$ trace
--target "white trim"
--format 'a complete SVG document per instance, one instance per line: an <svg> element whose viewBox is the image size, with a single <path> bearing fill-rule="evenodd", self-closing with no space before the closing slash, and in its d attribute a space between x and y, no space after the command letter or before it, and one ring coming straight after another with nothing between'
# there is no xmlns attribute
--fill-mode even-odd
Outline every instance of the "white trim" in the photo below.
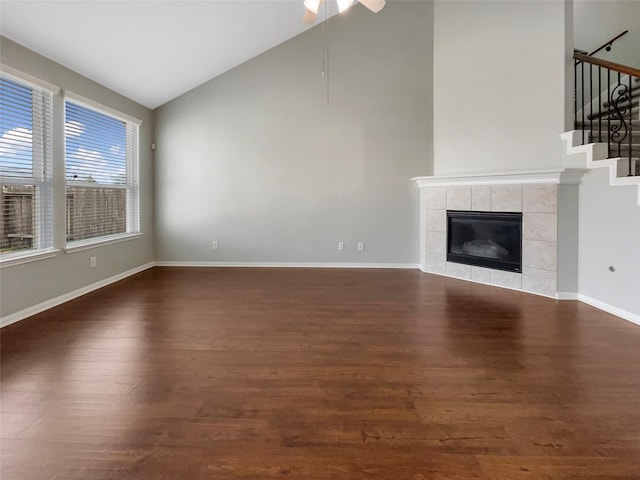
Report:
<svg viewBox="0 0 640 480"><path fill-rule="evenodd" d="M4 76L12 80L14 80L34 88L47 91L54 95L60 94L60 87L18 70L12 67L10 67L4 64L0 64L0 73Z"/></svg>
<svg viewBox="0 0 640 480"><path fill-rule="evenodd" d="M635 324L640 325L640 315L624 310L620 308L590 297L582 294L578 294L578 300L582 302L604 311L608 313L612 314Z"/></svg>
<svg viewBox="0 0 640 480"><path fill-rule="evenodd" d="M592 298L585 295L573 292L558 292L556 297L550 296L535 292L522 290L504 286L491 284L470 279L466 279L458 277L454 277L443 273L430 272L420 267L421 271L428 274L436 275L452 279L487 285L487 286L501 288L527 294L531 294L548 298L552 300L565 301L579 301L638 325L640 325L640 315L624 310L620 308Z"/></svg>
<svg viewBox="0 0 640 480"><path fill-rule="evenodd" d="M421 188L419 191L419 213L420 217L419 226L419 236L418 240L419 248L419 266L420 270L424 272L424 269L426 265L426 209L425 190Z"/></svg>
<svg viewBox="0 0 640 480"><path fill-rule="evenodd" d="M579 297L579 294L575 292L558 292L557 295L557 299L562 301L569 300L579 300L578 295Z"/></svg>
<svg viewBox="0 0 640 480"><path fill-rule="evenodd" d="M75 290L14 313L0 318L0 328L11 324L59 305L91 292L153 267L155 262L150 262L113 276Z"/></svg>
<svg viewBox="0 0 640 480"><path fill-rule="evenodd" d="M397 263L337 263L295 262L208 262L186 261L156 261L155 266L172 267L228 267L257 268L345 268L378 269L419 269L419 264Z"/></svg>
<svg viewBox="0 0 640 480"><path fill-rule="evenodd" d="M615 177L615 184L618 186L630 186L637 185L639 182L637 176L627 176L623 177ZM614 160L620 160L623 159L619 157Z"/></svg>
<svg viewBox="0 0 640 480"><path fill-rule="evenodd" d="M637 205L640 206L640 176L636 176L628 177L626 171L620 172L618 170L621 164L620 158L608 158L608 148L606 143L593 143L582 145L582 133L578 129L561 134L561 139L565 141L566 150L565 163L582 168L585 167L589 169L602 168L609 168L609 184L612 186L626 186L637 185L638 192Z"/></svg>
<svg viewBox="0 0 640 480"><path fill-rule="evenodd" d="M470 185L468 186L481 185L545 184L579 184L583 175L589 169L574 168L576 169L560 169L524 171L471 174L460 175L415 177L411 179L418 184L418 188Z"/></svg>
<svg viewBox="0 0 640 480"><path fill-rule="evenodd" d="M522 293L531 294L544 297L553 300L558 300L557 295L549 295L542 293L535 292L530 290L518 290L522 292ZM509 287L504 287L507 288Z"/></svg>
<svg viewBox="0 0 640 480"><path fill-rule="evenodd" d="M55 257L60 250L58 249L46 249L44 250L39 250L24 252L17 252L14 254L4 254L0 259L0 269L17 265L33 262Z"/></svg>
<svg viewBox="0 0 640 480"><path fill-rule="evenodd" d="M493 287L506 289L521 293L542 296L553 300L554 298L545 295L498 285L494 285L469 279L465 279L427 271L422 266L415 264L394 264L390 263L380 264L315 263L277 263L265 262L245 263L223 262L192 262L158 261L145 264L62 295L0 318L0 328L7 326L76 298L156 266L173 267L260 267L283 268L297 267L304 268L367 268L374 269L378 268L417 269L427 274L441 276L447 278L481 284ZM556 300L577 300L636 324L640 326L640 315L635 314L587 296L570 292L558 292ZM51 251L54 255L56 251Z"/></svg>
<svg viewBox="0 0 640 480"><path fill-rule="evenodd" d="M119 234L110 236L93 238L91 239L77 241L69 243L65 246L64 251L68 254L90 249L140 238L144 234L140 233L127 233L123 234Z"/></svg>
<svg viewBox="0 0 640 480"><path fill-rule="evenodd" d="M107 115L123 121L135 124L139 126L143 124L142 120L135 118L110 107L101 104L95 101L66 90L64 92L64 99L98 111Z"/></svg>
<svg viewBox="0 0 640 480"><path fill-rule="evenodd" d="M421 271L428 274L436 275L456 280L459 280L482 284L487 286L507 289L522 293L526 293L560 301L579 301L636 324L640 325L640 315L635 314L598 300L592 298L585 295L573 292L558 292L556 297L546 295L534 292L516 289L499 285L495 285L482 282L476 280L453 277L443 273L430 272L421 267L420 268Z"/></svg>

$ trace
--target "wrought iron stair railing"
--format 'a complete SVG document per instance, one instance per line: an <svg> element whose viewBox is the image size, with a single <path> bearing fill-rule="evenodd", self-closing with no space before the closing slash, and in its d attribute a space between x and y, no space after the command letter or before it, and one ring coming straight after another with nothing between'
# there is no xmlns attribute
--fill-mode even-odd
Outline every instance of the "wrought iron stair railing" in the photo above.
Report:
<svg viewBox="0 0 640 480"><path fill-rule="evenodd" d="M640 70L630 67L587 55L577 50L574 54L575 86L574 106L575 116L575 129L581 131L583 144L596 142L607 143L610 158L622 158L628 165L627 171L629 176L640 175Z"/></svg>

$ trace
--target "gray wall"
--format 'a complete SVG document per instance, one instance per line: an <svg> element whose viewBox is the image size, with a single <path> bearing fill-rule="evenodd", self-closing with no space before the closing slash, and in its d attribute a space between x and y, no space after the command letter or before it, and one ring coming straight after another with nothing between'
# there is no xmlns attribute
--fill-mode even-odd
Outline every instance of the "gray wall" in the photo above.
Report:
<svg viewBox="0 0 640 480"><path fill-rule="evenodd" d="M578 290L579 252L579 185L573 184L561 184L558 189L558 216L557 221L558 243L557 257L558 261L557 280L557 291L562 294L569 294L574 297Z"/></svg>
<svg viewBox="0 0 640 480"><path fill-rule="evenodd" d="M596 169L586 174L580 187L579 259L579 293L592 299L640 316L640 299L638 295L640 282L640 209L637 205L638 187L609 187L608 169ZM598 56L616 62L640 68L640 1L618 1L574 0L574 39L576 48L592 51L614 36L627 29L629 33L616 42L611 52L601 51ZM617 269L612 273L607 269L611 265Z"/></svg>
<svg viewBox="0 0 640 480"><path fill-rule="evenodd" d="M560 167L563 156L559 134L565 130L565 92L568 57L565 52L571 48L565 35L568 10L562 1L436 1L434 17L434 170L437 175L464 173L509 171Z"/></svg>
<svg viewBox="0 0 640 480"><path fill-rule="evenodd" d="M640 316L640 207L637 203L638 197L638 186L613 187L609 186L609 169L595 169L584 176L580 186L579 257L579 293L586 296ZM608 266L615 266L615 272L609 272Z"/></svg>
<svg viewBox="0 0 640 480"><path fill-rule="evenodd" d="M62 250L53 258L2 268L0 272L0 316L3 317L92 284L153 261L154 257L154 231L152 209L153 194L152 187L152 156L149 148L153 129L153 115L151 111L5 38L0 36L0 60L4 64L144 121L140 129L140 185L141 229L143 236L139 239L67 254L63 251L65 235L65 205L63 133L61 129L63 116L63 102L59 95L54 100L54 132L53 151L54 173L54 221L55 229L54 246ZM97 268L89 269L89 259L92 255L97 258Z"/></svg>
<svg viewBox="0 0 640 480"><path fill-rule="evenodd" d="M630 32L614 43L611 52L601 51L596 56L615 62L640 68L640 2L636 0L618 0L614 1L606 0L574 0L575 47L587 51L593 51L612 38L626 30Z"/></svg>
<svg viewBox="0 0 640 480"><path fill-rule="evenodd" d="M172 101L156 110L156 251L158 261L239 262L418 263L418 191L410 177L432 173L432 2L390 2L382 12L374 15L360 5L320 26L300 35ZM328 87L322 75L324 42L329 48ZM367 243L364 253L355 251L358 240ZM217 240L221 249L212 251L211 241ZM337 242L345 241L345 251L338 251Z"/></svg>

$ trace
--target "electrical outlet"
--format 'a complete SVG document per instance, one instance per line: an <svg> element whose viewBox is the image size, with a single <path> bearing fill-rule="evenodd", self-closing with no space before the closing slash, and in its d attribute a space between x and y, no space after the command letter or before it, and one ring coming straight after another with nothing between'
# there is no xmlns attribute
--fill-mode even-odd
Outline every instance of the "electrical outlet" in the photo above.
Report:
<svg viewBox="0 0 640 480"><path fill-rule="evenodd" d="M97 264L97 260L95 256L91 256L93 257L90 257L90 268L96 268Z"/></svg>
<svg viewBox="0 0 640 480"><path fill-rule="evenodd" d="M363 242L358 242L357 246L357 250L360 251L364 251L365 249L365 243Z"/></svg>
<svg viewBox="0 0 640 480"><path fill-rule="evenodd" d="M219 248L219 246L218 241L214 241L216 240L212 241L212 246L210 247L214 250L218 250Z"/></svg>
<svg viewBox="0 0 640 480"><path fill-rule="evenodd" d="M344 250L344 242L338 242L338 250Z"/></svg>

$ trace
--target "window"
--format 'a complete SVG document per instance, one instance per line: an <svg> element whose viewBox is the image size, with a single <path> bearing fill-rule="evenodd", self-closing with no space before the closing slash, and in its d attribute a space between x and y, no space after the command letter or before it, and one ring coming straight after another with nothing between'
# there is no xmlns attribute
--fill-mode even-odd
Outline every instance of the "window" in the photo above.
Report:
<svg viewBox="0 0 640 480"><path fill-rule="evenodd" d="M66 216L66 238L68 247L79 246L108 240L139 232L138 175L138 123L99 110L74 98L68 98L65 103L65 134Z"/></svg>
<svg viewBox="0 0 640 480"><path fill-rule="evenodd" d="M0 259L4 262L53 247L52 218L52 149L51 145L52 93L4 75L0 77Z"/></svg>

